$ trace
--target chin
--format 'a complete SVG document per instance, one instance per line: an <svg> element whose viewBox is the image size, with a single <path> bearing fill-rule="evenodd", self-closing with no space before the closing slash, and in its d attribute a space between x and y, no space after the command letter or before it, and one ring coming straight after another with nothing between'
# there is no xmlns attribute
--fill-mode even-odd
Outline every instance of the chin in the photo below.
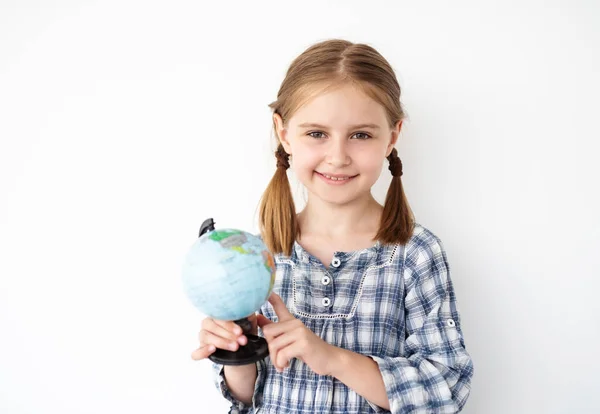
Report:
<svg viewBox="0 0 600 414"><path fill-rule="evenodd" d="M371 195L369 191L362 193L342 191L324 191L321 189L315 190L314 188L309 190L312 196L318 198L324 202L332 205L341 206L351 204L355 201L362 199L366 196Z"/></svg>

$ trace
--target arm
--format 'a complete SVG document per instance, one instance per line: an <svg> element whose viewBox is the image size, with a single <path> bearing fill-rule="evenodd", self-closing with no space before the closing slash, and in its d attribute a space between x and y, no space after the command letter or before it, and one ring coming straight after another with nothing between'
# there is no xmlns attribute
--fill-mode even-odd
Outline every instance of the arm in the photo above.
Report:
<svg viewBox="0 0 600 414"><path fill-rule="evenodd" d="M408 256L405 271L406 275L405 310L406 337L404 353L396 357L363 356L337 347L332 354L331 374L366 399L377 412L388 411L395 413L428 413L433 412L456 413L462 409L470 393L470 383L473 373L472 361L465 348L446 256L439 239L432 238L427 246L421 247Z"/></svg>
<svg viewBox="0 0 600 414"><path fill-rule="evenodd" d="M230 413L237 413L241 414L252 413L257 405L257 397L261 395L266 376L266 360L261 360L253 364L238 366L228 366L212 363L213 379L217 388L226 399L231 403L231 408ZM263 318L262 309L258 311L257 318ZM254 333L256 334L256 320L252 320Z"/></svg>
<svg viewBox="0 0 600 414"><path fill-rule="evenodd" d="M374 403L378 406L389 410L390 406L384 381L378 365L373 359L357 353L340 348L335 347L334 356L331 367L330 374L370 402Z"/></svg>
<svg viewBox="0 0 600 414"><path fill-rule="evenodd" d="M430 235L407 253L404 272L405 288L404 302L406 338L403 353L396 357L370 357L378 364L388 395L391 413L426 413L433 412L456 413L462 409L470 393L473 365L472 360L465 347L447 258L441 242L437 237ZM382 412L378 407L373 407L377 411Z"/></svg>
<svg viewBox="0 0 600 414"><path fill-rule="evenodd" d="M257 376L257 368L256 364L249 364L251 365L235 366L224 366L224 375L227 387L234 398L247 405L251 405L254 392L254 387Z"/></svg>
<svg viewBox="0 0 600 414"><path fill-rule="evenodd" d="M241 366L225 366L213 363L212 362L213 378L216 386L224 398L228 400L231 404L231 408L230 413L241 414L249 414L254 412L254 399L256 395L262 391L266 369L265 360L253 364ZM249 375L249 377L244 376Z"/></svg>

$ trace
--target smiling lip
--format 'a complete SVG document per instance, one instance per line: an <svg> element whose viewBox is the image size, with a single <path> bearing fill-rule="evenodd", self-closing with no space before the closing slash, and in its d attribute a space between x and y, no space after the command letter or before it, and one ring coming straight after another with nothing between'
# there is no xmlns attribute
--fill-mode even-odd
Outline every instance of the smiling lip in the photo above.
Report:
<svg viewBox="0 0 600 414"><path fill-rule="evenodd" d="M334 184L338 185L347 183L357 176L358 175L349 176L351 175L333 174L328 174L324 173L316 172L318 176L326 182L330 184Z"/></svg>

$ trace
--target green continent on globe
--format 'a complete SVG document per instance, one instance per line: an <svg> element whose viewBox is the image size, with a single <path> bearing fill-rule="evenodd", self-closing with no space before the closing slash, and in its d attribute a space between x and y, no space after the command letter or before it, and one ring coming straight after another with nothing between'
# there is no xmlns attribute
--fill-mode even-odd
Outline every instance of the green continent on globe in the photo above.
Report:
<svg viewBox="0 0 600 414"><path fill-rule="evenodd" d="M251 250L247 250L242 247L243 244L247 242L247 238L245 234L239 231L221 230L214 230L209 236L210 239L217 242L224 248L233 250L241 254L256 254Z"/></svg>
<svg viewBox="0 0 600 414"><path fill-rule="evenodd" d="M234 231L228 230L215 230L209 234L209 238L214 241L220 242L222 240L230 237L235 235L242 234L240 233L242 232L233 230Z"/></svg>

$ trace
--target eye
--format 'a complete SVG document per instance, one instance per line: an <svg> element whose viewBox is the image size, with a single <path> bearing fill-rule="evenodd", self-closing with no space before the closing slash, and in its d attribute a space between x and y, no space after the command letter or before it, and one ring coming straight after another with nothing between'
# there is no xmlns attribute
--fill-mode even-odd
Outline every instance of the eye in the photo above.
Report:
<svg viewBox="0 0 600 414"><path fill-rule="evenodd" d="M358 132L353 136L357 136L357 139L362 140L370 139L372 137L368 134L363 132ZM361 136L363 137L360 137Z"/></svg>
<svg viewBox="0 0 600 414"><path fill-rule="evenodd" d="M314 134L323 134L323 132L319 131L312 131L314 132L309 132L307 135L317 139L323 138L319 136L317 136L311 135Z"/></svg>
<svg viewBox="0 0 600 414"><path fill-rule="evenodd" d="M360 132L358 132L353 135L354 138L354 136L359 140L366 140L372 138L368 133ZM312 131L314 132L309 132L307 135L312 137L316 139L320 139L324 138L324 133L321 131ZM322 134L320 135L312 135L314 134Z"/></svg>

